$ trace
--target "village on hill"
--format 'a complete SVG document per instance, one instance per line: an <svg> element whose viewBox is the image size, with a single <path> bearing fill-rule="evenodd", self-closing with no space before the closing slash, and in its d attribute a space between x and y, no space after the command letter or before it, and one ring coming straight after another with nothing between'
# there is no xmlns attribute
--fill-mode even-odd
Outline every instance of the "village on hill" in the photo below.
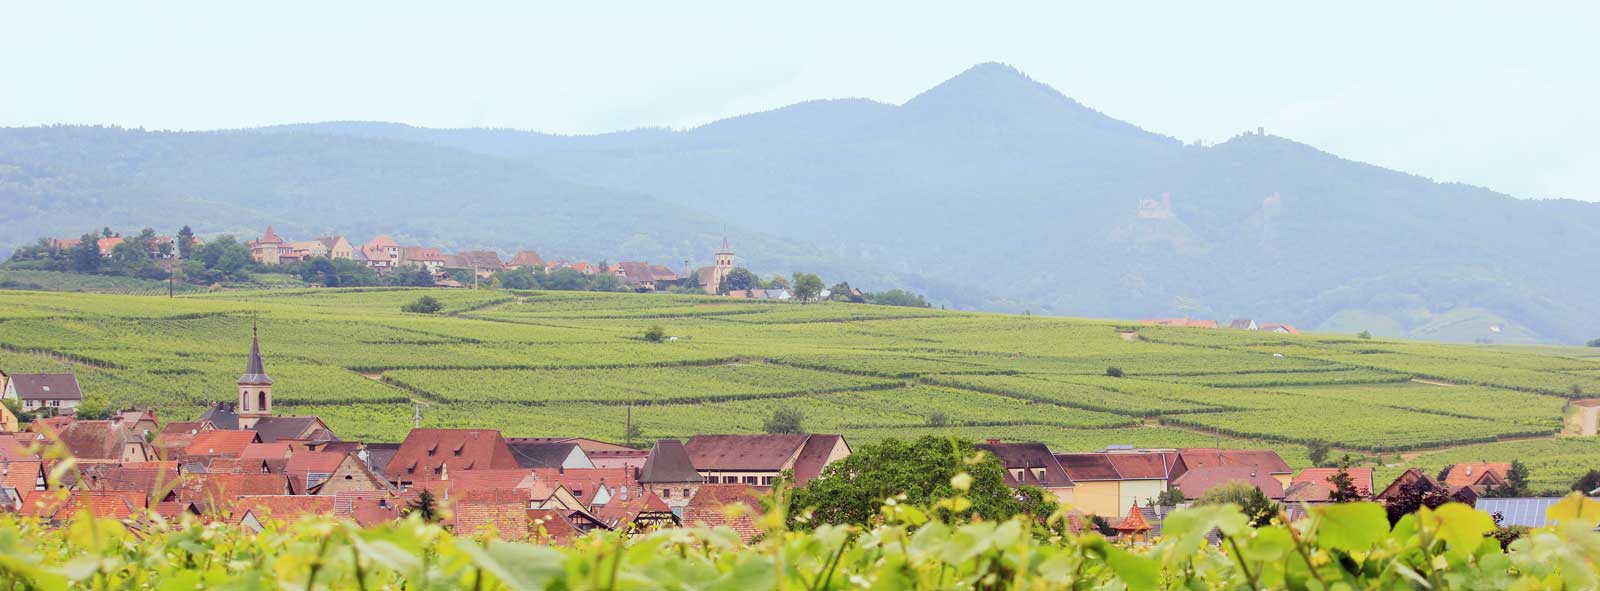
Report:
<svg viewBox="0 0 1600 591"><path fill-rule="evenodd" d="M486 287L618 292L702 294L744 299L806 302L828 300L841 302L930 307L923 297L896 288L873 295L842 281L826 287L815 274L774 275L764 278L738 264L735 250L726 238L711 254L711 264L692 268L688 259L678 268L645 261L595 262L542 257L535 249L520 249L507 259L494 250L471 250L449 253L438 247L403 245L382 234L360 245L339 234L304 240L287 240L269 225L260 236L242 242L227 234L207 242L186 226L175 236L159 235L149 228L129 237L108 228L76 238L40 238L35 244L20 248L3 264L4 268L110 275L210 286L245 283L252 270L296 277L306 285L332 287L383 285L414 287ZM1 285L42 289L47 286Z"/></svg>
<svg viewBox="0 0 1600 591"><path fill-rule="evenodd" d="M508 437L493 429L423 427L421 415L401 442L341 440L318 416L285 416L274 411L272 379L259 338L253 334L236 391L211 404L197 420L163 422L155 410L90 410L74 374L0 374L0 467L0 509L60 527L81 512L122 522L131 529L152 528L152 520L189 518L229 523L259 532L271 521L291 522L311 516L331 516L373 526L419 511L459 533L491 532L503 539L563 542L597 529L637 533L668 526L726 525L748 542L756 533L762 498L782 481L802 488L822 479L843 477L827 468L853 454L851 444L842 435L805 433L703 434L683 439L659 439L645 449L587 438L566 436ZM1344 464L1294 470L1274 451L1207 448L1143 448L1121 445L1094 450L1051 449L1043 443L989 439L974 446L999 462L1006 487L1035 489L1071 510L1068 521L1073 532L1090 528L1129 543L1145 543L1158 536L1169 512L1232 490L1292 514L1326 503L1374 500L1406 513L1421 503L1465 502L1514 516L1514 525L1543 525L1545 498L1495 498L1527 476L1517 463L1457 463L1435 477L1412 468L1388 483L1374 482L1374 468ZM59 482L49 477L69 456L76 463ZM23 425L13 408L31 420Z"/></svg>

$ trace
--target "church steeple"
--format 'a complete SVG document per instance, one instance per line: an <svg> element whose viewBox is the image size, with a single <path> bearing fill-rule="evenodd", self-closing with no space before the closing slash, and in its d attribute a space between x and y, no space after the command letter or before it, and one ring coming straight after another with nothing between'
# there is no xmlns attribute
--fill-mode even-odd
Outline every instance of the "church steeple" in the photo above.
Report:
<svg viewBox="0 0 1600 591"><path fill-rule="evenodd" d="M258 334L253 322L252 333L252 343L246 370L237 383L239 387L239 401L238 405L241 427L249 428L261 417L271 415L271 393L273 381L266 373L260 351Z"/></svg>

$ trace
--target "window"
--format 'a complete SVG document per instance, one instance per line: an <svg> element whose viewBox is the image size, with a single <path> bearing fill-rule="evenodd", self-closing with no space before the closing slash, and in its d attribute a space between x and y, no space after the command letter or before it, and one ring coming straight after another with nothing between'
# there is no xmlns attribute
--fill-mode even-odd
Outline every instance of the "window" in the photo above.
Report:
<svg viewBox="0 0 1600 591"><path fill-rule="evenodd" d="M691 489L685 487L682 491L682 497L687 499L691 497Z"/></svg>
<svg viewBox="0 0 1600 591"><path fill-rule="evenodd" d="M754 476L744 476L744 483L753 485L758 483L758 477Z"/></svg>
<svg viewBox="0 0 1600 591"><path fill-rule="evenodd" d="M770 476L762 477L762 484L765 486L771 486L775 480L775 477Z"/></svg>
<svg viewBox="0 0 1600 591"><path fill-rule="evenodd" d="M50 406L55 407L60 407L61 401L59 400L51 400L50 402Z"/></svg>
<svg viewBox="0 0 1600 591"><path fill-rule="evenodd" d="M265 411L269 410L267 394L264 390L258 393L258 402L257 407L258 411Z"/></svg>
<svg viewBox="0 0 1600 591"><path fill-rule="evenodd" d="M662 499L671 499L671 489L662 489Z"/></svg>
<svg viewBox="0 0 1600 591"><path fill-rule="evenodd" d="M715 484L719 482L719 477L715 476L708 476L704 478L705 483L710 484Z"/></svg>
<svg viewBox="0 0 1600 591"><path fill-rule="evenodd" d="M250 398L247 392L242 401L242 410L247 412L251 410L250 402Z"/></svg>
<svg viewBox="0 0 1600 591"><path fill-rule="evenodd" d="M25 404L26 407L30 408L34 406L35 406L35 401L31 400L27 400Z"/></svg>
<svg viewBox="0 0 1600 591"><path fill-rule="evenodd" d="M734 484L740 482L737 476L723 476L723 482L727 484Z"/></svg>

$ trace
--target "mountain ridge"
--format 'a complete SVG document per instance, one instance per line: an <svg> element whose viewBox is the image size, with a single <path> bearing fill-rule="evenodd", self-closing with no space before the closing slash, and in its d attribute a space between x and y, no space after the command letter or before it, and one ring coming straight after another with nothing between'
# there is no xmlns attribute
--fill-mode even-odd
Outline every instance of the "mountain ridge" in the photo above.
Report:
<svg viewBox="0 0 1600 591"><path fill-rule="evenodd" d="M1520 200L1473 185L1442 182L1344 158L1284 137L1249 132L1211 146L1190 145L1101 113L1004 64L979 64L897 106L865 99L821 99L680 129L657 128L575 136L488 129L434 129L357 121L240 130L237 135L348 136L435 146L495 159L495 165L606 192L634 196L724 220L801 250L812 249L813 270L829 273L852 264L854 281L923 289L941 303L1002 311L1138 318L1187 314L1226 320L1236 316L1351 331L1350 319L1369 318L1374 331L1457 341L1532 335L1525 340L1579 342L1600 334L1600 306L1583 295L1600 290L1600 280L1583 274L1584 262L1600 259L1600 205L1560 200ZM859 270L883 271L883 276L860 280ZM1467 319L1443 324L1442 315Z"/></svg>

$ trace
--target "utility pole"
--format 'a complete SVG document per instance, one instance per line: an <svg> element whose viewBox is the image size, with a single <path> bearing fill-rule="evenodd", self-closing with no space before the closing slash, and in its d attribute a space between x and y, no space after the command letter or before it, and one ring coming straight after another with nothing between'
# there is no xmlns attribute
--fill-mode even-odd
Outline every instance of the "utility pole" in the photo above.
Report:
<svg viewBox="0 0 1600 591"><path fill-rule="evenodd" d="M631 410L632 406L631 404L627 406L625 433L625 446L631 448L632 427L631 424Z"/></svg>

